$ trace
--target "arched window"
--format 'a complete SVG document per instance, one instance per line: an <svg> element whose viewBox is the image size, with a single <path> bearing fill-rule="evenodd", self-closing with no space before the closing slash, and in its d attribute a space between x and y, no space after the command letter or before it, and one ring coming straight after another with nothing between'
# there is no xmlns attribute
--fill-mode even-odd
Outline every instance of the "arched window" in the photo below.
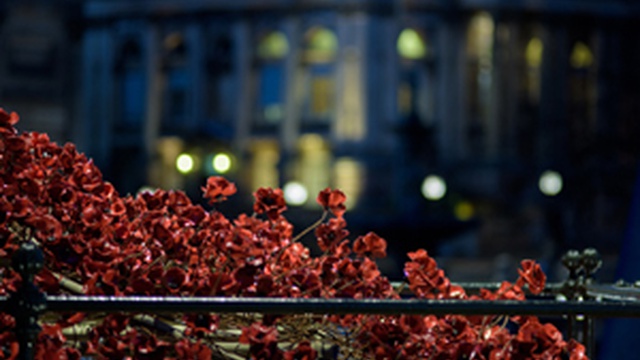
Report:
<svg viewBox="0 0 640 360"><path fill-rule="evenodd" d="M164 69L166 80L164 99L165 110L163 124L166 128L176 128L185 123L188 106L188 96L189 78L187 68L187 48L183 34L179 32L174 32L169 34L165 37L163 42L164 58Z"/></svg>
<svg viewBox="0 0 640 360"><path fill-rule="evenodd" d="M539 102L541 81L541 72L542 58L544 47L542 40L538 37L532 37L527 44L525 51L525 59L527 67L527 91L530 101L537 104Z"/></svg>
<svg viewBox="0 0 640 360"><path fill-rule="evenodd" d="M303 125L329 125L335 113L335 60L337 56L338 48L338 41L336 35L329 29L322 27L314 27L307 31L304 38L304 43L302 61L304 87L303 106L302 116L303 118Z"/></svg>
<svg viewBox="0 0 640 360"><path fill-rule="evenodd" d="M570 57L570 62L571 66L575 69L587 69L592 66L593 62L593 55L589 47L584 43L579 41L574 44Z"/></svg>
<svg viewBox="0 0 640 360"><path fill-rule="evenodd" d="M402 31L398 37L397 44L397 49L400 56L405 59L414 60L424 59L427 54L427 47L422 35L416 30L411 28L407 28Z"/></svg>
<svg viewBox="0 0 640 360"><path fill-rule="evenodd" d="M330 185L331 169L331 153L327 141L321 136L317 134L304 134L298 140L297 146L298 157L295 164L293 177L302 184L307 190L309 194L317 194ZM315 207L315 196L311 196L307 201L307 205Z"/></svg>
<svg viewBox="0 0 640 360"><path fill-rule="evenodd" d="M400 58L400 73L397 94L397 107L400 116L404 118L411 116L417 117L422 122L432 120L433 108L434 103L432 98L433 94L433 75L430 67L431 61L428 47L426 37L422 31L412 28L405 28L400 33L397 39L396 46L398 54Z"/></svg>
<svg viewBox="0 0 640 360"><path fill-rule="evenodd" d="M116 63L116 81L117 85L116 102L116 106L118 114L115 125L117 129L137 129L142 126L146 104L146 87L142 61L142 51L138 42L132 39L127 39L120 48Z"/></svg>
<svg viewBox="0 0 640 360"><path fill-rule="evenodd" d="M287 38L282 32L277 31L273 31L268 33L260 38L255 52L256 56L257 85L256 108L256 125L264 127L276 125L282 121L284 114L285 85L284 81L285 75L285 60L289 52L289 44Z"/></svg>
<svg viewBox="0 0 640 360"><path fill-rule="evenodd" d="M250 172L249 176L251 189L257 189L261 187L267 187L276 188L280 186L280 180L278 166L280 159L280 149L277 141L270 139L261 139L253 141L250 145L251 161L248 167Z"/></svg>
<svg viewBox="0 0 640 360"><path fill-rule="evenodd" d="M491 91L493 80L494 22L492 16L484 11L474 15L470 21L467 32L467 45L466 49L468 62L467 80L468 108L469 122L467 126L467 137L470 153L477 154L483 154L485 150L485 133L491 110Z"/></svg>

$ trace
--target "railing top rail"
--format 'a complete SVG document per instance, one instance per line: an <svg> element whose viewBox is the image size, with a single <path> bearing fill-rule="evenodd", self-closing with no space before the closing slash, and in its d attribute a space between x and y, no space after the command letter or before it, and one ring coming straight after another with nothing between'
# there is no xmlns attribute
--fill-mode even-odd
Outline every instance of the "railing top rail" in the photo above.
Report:
<svg viewBox="0 0 640 360"><path fill-rule="evenodd" d="M47 296L47 311L60 312L153 312L229 313L298 314L304 313L315 314L374 314L397 315L403 314L424 315L430 314L435 315L455 314L466 315L492 315L490 314L557 316L582 314L597 317L640 317L640 303L631 301L580 301L530 300L525 301L503 300L488 301L484 300L438 300L416 299L337 299L247 298L209 297L154 297L132 296L123 297L107 296ZM0 298L0 311L5 311L7 307L7 298Z"/></svg>

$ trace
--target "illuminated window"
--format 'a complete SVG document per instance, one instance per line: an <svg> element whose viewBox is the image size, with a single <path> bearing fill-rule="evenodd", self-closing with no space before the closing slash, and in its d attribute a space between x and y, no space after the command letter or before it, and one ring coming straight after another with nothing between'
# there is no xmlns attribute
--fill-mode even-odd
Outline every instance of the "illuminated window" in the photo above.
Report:
<svg viewBox="0 0 640 360"><path fill-rule="evenodd" d="M338 43L337 38L331 30L321 27L316 27L309 30L306 36L305 56L305 60L310 63L322 63L334 61L338 48Z"/></svg>
<svg viewBox="0 0 640 360"><path fill-rule="evenodd" d="M342 140L350 140L355 141L360 140L365 136L366 128L364 109L363 92L363 84L361 64L361 59L359 49L351 48L345 49L343 78L342 81L342 96L339 97L338 114L335 135Z"/></svg>
<svg viewBox="0 0 640 360"><path fill-rule="evenodd" d="M400 62L400 71L396 96L397 111L401 118L406 120L410 117L426 124L433 120L434 108L435 104L434 99L434 71L432 55L427 46L427 38L423 31L412 28L407 28L401 31L397 39L396 46Z"/></svg>
<svg viewBox="0 0 640 360"><path fill-rule="evenodd" d="M491 66L491 62L493 49L494 22L490 14L485 12L481 12L473 16L468 27L467 39L467 53L469 57L482 61L484 66Z"/></svg>
<svg viewBox="0 0 640 360"><path fill-rule="evenodd" d="M337 54L338 44L336 36L331 30L320 27L315 27L308 31L305 37L305 43L303 55L302 72L301 77L304 83L304 97L302 98L303 112L303 123L310 124L329 124L334 114L335 104L335 83L334 79L335 75L334 62Z"/></svg>
<svg viewBox="0 0 640 360"><path fill-rule="evenodd" d="M574 46L571 53L570 58L570 63L573 68L580 69L590 68L593 63L593 55L591 51L587 45L582 42L577 42Z"/></svg>
<svg viewBox="0 0 640 360"><path fill-rule="evenodd" d="M257 54L259 58L264 59L280 59L285 58L289 51L289 45L286 37L283 33L278 31L274 31L266 35L260 42L257 49Z"/></svg>
<svg viewBox="0 0 640 360"><path fill-rule="evenodd" d="M118 86L119 90L117 94L119 115L116 126L124 128L133 128L140 127L143 122L146 101L145 96L145 79L142 64L142 52L138 43L132 40L127 40L122 47L116 66L116 71L118 79Z"/></svg>
<svg viewBox="0 0 640 360"><path fill-rule="evenodd" d="M539 37L533 37L528 43L525 52L525 58L527 66L527 90L531 101L535 103L539 102L541 71L542 57L544 48L543 43Z"/></svg>
<svg viewBox="0 0 640 360"><path fill-rule="evenodd" d="M485 12L481 12L472 17L467 32L467 52L468 62L467 81L469 122L466 129L469 152L473 154L483 154L485 147L485 128L489 119L491 108L491 91L493 79L493 65L494 23L491 15Z"/></svg>
<svg viewBox="0 0 640 360"><path fill-rule="evenodd" d="M413 29L407 28L402 31L399 36L397 42L397 49L399 54L404 58L412 60L422 59L426 57L427 53L427 48L425 42L422 37L417 31Z"/></svg>
<svg viewBox="0 0 640 360"><path fill-rule="evenodd" d="M184 187L185 177L181 175L176 166L180 155L185 151L185 144L183 140L177 137L161 137L156 140L155 151L158 156L152 160L149 169L149 174L148 178L153 182L148 185L165 189L179 189Z"/></svg>
<svg viewBox="0 0 640 360"><path fill-rule="evenodd" d="M533 37L529 42L526 48L525 55L526 61L528 66L532 68L539 68L542 62L543 46L542 41L537 37Z"/></svg>
<svg viewBox="0 0 640 360"><path fill-rule="evenodd" d="M274 125L279 123L282 119L284 115L283 102L284 104L284 81L285 69L284 60L289 51L288 41L283 33L275 31L269 33L262 38L258 44L256 51L257 60L256 63L258 96L257 97L257 111L256 115L257 125Z"/></svg>
<svg viewBox="0 0 640 360"><path fill-rule="evenodd" d="M294 171L294 178L304 185L310 195L307 204L312 207L318 206L314 201L317 194L322 190L330 185L330 169L331 156L328 145L322 137L316 134L307 134L300 137L298 141L298 148L299 154Z"/></svg>
<svg viewBox="0 0 640 360"><path fill-rule="evenodd" d="M334 164L334 187L340 189L345 193L347 200L345 204L348 209L353 209L356 205L360 197L362 190L364 175L364 167L353 158L337 158Z"/></svg>
<svg viewBox="0 0 640 360"><path fill-rule="evenodd" d="M250 169L250 185L252 189L257 189L260 187L268 187L275 188L279 187L279 178L278 163L280 160L280 154L277 142L272 140L257 140L251 144L250 149L252 155Z"/></svg>

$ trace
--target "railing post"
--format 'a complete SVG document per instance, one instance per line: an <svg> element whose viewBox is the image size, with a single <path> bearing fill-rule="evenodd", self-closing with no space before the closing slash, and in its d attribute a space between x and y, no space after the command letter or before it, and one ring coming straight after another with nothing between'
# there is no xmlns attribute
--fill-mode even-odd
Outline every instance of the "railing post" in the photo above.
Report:
<svg viewBox="0 0 640 360"><path fill-rule="evenodd" d="M46 297L37 287L34 282L34 277L43 267L44 259L42 251L32 242L28 241L22 243L20 248L15 252L12 258L12 266L14 270L20 274L22 279L21 284L17 291L10 294L9 303L10 314L15 317L16 325L16 334L19 344L19 352L18 359L23 360L33 360L35 353L35 346L38 335L41 329L38 323L39 314L46 308Z"/></svg>
<svg viewBox="0 0 640 360"><path fill-rule="evenodd" d="M582 266L584 271L583 290L582 297L585 298L588 296L586 292L587 286L593 283L597 271L602 265L602 260L600 254L594 248L588 248L582 251ZM583 325L583 341L585 344L587 354L589 358L593 358L595 351L595 328L593 319L591 316L585 315Z"/></svg>
<svg viewBox="0 0 640 360"><path fill-rule="evenodd" d="M578 275L581 265L581 254L576 250L568 250L562 258L562 263L569 272L568 277L563 286L561 291L567 300L575 300L578 298L579 286L579 279ZM576 314L567 314L567 338L577 338L576 320Z"/></svg>

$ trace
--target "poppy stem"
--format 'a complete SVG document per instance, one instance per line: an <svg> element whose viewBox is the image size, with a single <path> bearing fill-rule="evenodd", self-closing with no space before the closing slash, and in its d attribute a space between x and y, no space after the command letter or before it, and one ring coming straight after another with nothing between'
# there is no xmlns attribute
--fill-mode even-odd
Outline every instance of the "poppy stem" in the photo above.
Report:
<svg viewBox="0 0 640 360"><path fill-rule="evenodd" d="M307 234L321 224L326 218L328 214L328 210L325 210L322 215L318 220L298 234L292 239L290 243L280 249L275 257L275 259L279 259L281 257L285 250L292 246L292 245L298 241Z"/></svg>
<svg viewBox="0 0 640 360"><path fill-rule="evenodd" d="M318 226L323 223L326 218L328 214L328 210L325 210L320 218L314 223L305 229L294 237L291 242L288 246L298 241L307 234Z"/></svg>

